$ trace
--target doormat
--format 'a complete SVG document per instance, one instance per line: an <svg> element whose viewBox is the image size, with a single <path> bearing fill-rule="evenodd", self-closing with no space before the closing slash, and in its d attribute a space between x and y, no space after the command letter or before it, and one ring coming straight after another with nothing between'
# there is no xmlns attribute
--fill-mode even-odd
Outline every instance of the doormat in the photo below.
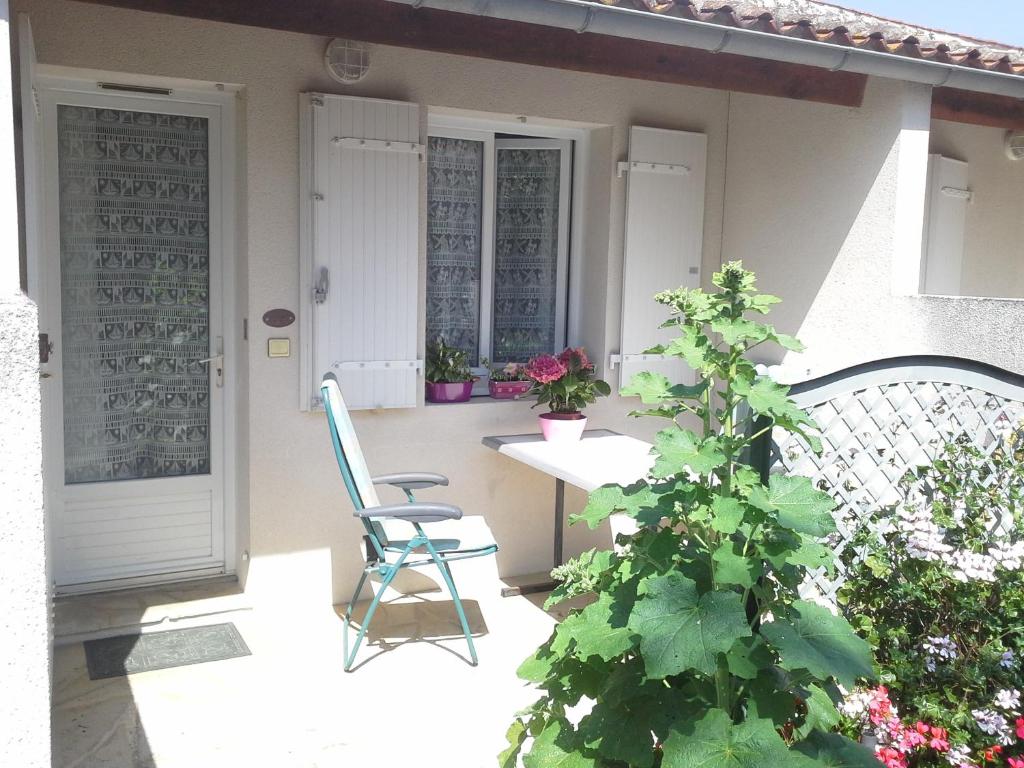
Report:
<svg viewBox="0 0 1024 768"><path fill-rule="evenodd" d="M174 667L210 662L251 655L250 651L237 629L232 623L176 629L149 633L125 635L83 642L90 680L97 680Z"/></svg>

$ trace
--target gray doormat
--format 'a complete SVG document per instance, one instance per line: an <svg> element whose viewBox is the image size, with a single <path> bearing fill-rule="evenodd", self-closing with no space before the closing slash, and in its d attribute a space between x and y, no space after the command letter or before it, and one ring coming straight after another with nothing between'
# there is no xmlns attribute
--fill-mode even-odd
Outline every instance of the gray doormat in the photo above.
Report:
<svg viewBox="0 0 1024 768"><path fill-rule="evenodd" d="M141 634L125 635L83 642L90 680L96 680L167 668L222 660L251 655L250 651L235 626L231 623L178 629Z"/></svg>

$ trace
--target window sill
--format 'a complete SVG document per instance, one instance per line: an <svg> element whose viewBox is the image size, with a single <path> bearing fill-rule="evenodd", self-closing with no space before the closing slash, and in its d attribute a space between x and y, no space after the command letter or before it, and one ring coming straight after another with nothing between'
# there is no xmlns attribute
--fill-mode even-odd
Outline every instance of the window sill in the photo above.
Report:
<svg viewBox="0 0 1024 768"><path fill-rule="evenodd" d="M486 394L472 396L468 401L452 403L439 403L424 401L425 406L430 407L476 406L490 404L515 404L526 405L529 409L536 401L536 396L527 396L516 399L507 398L505 399L494 398Z"/></svg>

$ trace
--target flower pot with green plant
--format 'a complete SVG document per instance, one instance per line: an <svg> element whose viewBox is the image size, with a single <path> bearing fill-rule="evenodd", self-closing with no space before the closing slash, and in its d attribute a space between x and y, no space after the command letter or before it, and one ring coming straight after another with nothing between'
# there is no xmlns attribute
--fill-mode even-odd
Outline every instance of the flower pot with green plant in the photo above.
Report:
<svg viewBox="0 0 1024 768"><path fill-rule="evenodd" d="M526 373L526 365L519 363L511 362L501 368L492 367L488 359L483 359L483 365L488 368L489 374L488 390L491 397L497 399L518 399L527 393L533 385Z"/></svg>
<svg viewBox="0 0 1024 768"><path fill-rule="evenodd" d="M584 407L595 402L598 396L607 396L611 390L607 383L595 377L594 368L583 347L567 348L557 356L546 354L537 356L530 360L525 369L525 375L534 383L529 393L538 396L535 406L547 406L550 410L539 417L542 434L546 440L558 442L579 440L586 426L586 418L582 412Z"/></svg>
<svg viewBox="0 0 1024 768"><path fill-rule="evenodd" d="M428 402L439 403L462 402L468 401L472 394L474 378L468 364L466 352L446 343L443 337L438 337L435 341L427 346L426 373L426 385L425 394Z"/></svg>

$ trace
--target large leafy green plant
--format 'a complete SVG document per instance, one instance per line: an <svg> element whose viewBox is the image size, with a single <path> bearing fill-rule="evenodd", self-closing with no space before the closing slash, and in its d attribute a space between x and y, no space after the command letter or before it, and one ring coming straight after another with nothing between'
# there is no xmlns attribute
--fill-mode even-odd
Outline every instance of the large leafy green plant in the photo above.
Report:
<svg viewBox="0 0 1024 768"><path fill-rule="evenodd" d="M833 554L817 540L833 530L832 500L801 477L772 477L767 487L746 459L753 439L774 426L800 433L816 445L813 422L787 398L788 389L758 375L746 354L765 342L799 350L799 342L747 317L766 313L777 298L756 293L753 274L732 262L714 276L715 293L680 288L655 297L673 313L665 325L678 330L678 338L651 351L683 359L700 374L696 386L673 384L659 374L637 374L627 392L653 407L638 414L668 419L670 425L656 436L651 477L629 487L605 486L592 493L584 511L573 519L595 527L615 512L627 514L643 526L637 534L619 539L617 551L591 551L560 570L563 581L548 602L588 593L593 601L570 614L519 671L520 677L538 685L543 694L509 728L509 748L499 757L502 766L512 766L523 749L526 768L616 766L679 768L772 768L821 765L876 766L869 750L829 731L837 722L838 683L848 687L872 673L869 648L843 619L821 606L799 599L797 589L808 567L832 566Z"/></svg>

